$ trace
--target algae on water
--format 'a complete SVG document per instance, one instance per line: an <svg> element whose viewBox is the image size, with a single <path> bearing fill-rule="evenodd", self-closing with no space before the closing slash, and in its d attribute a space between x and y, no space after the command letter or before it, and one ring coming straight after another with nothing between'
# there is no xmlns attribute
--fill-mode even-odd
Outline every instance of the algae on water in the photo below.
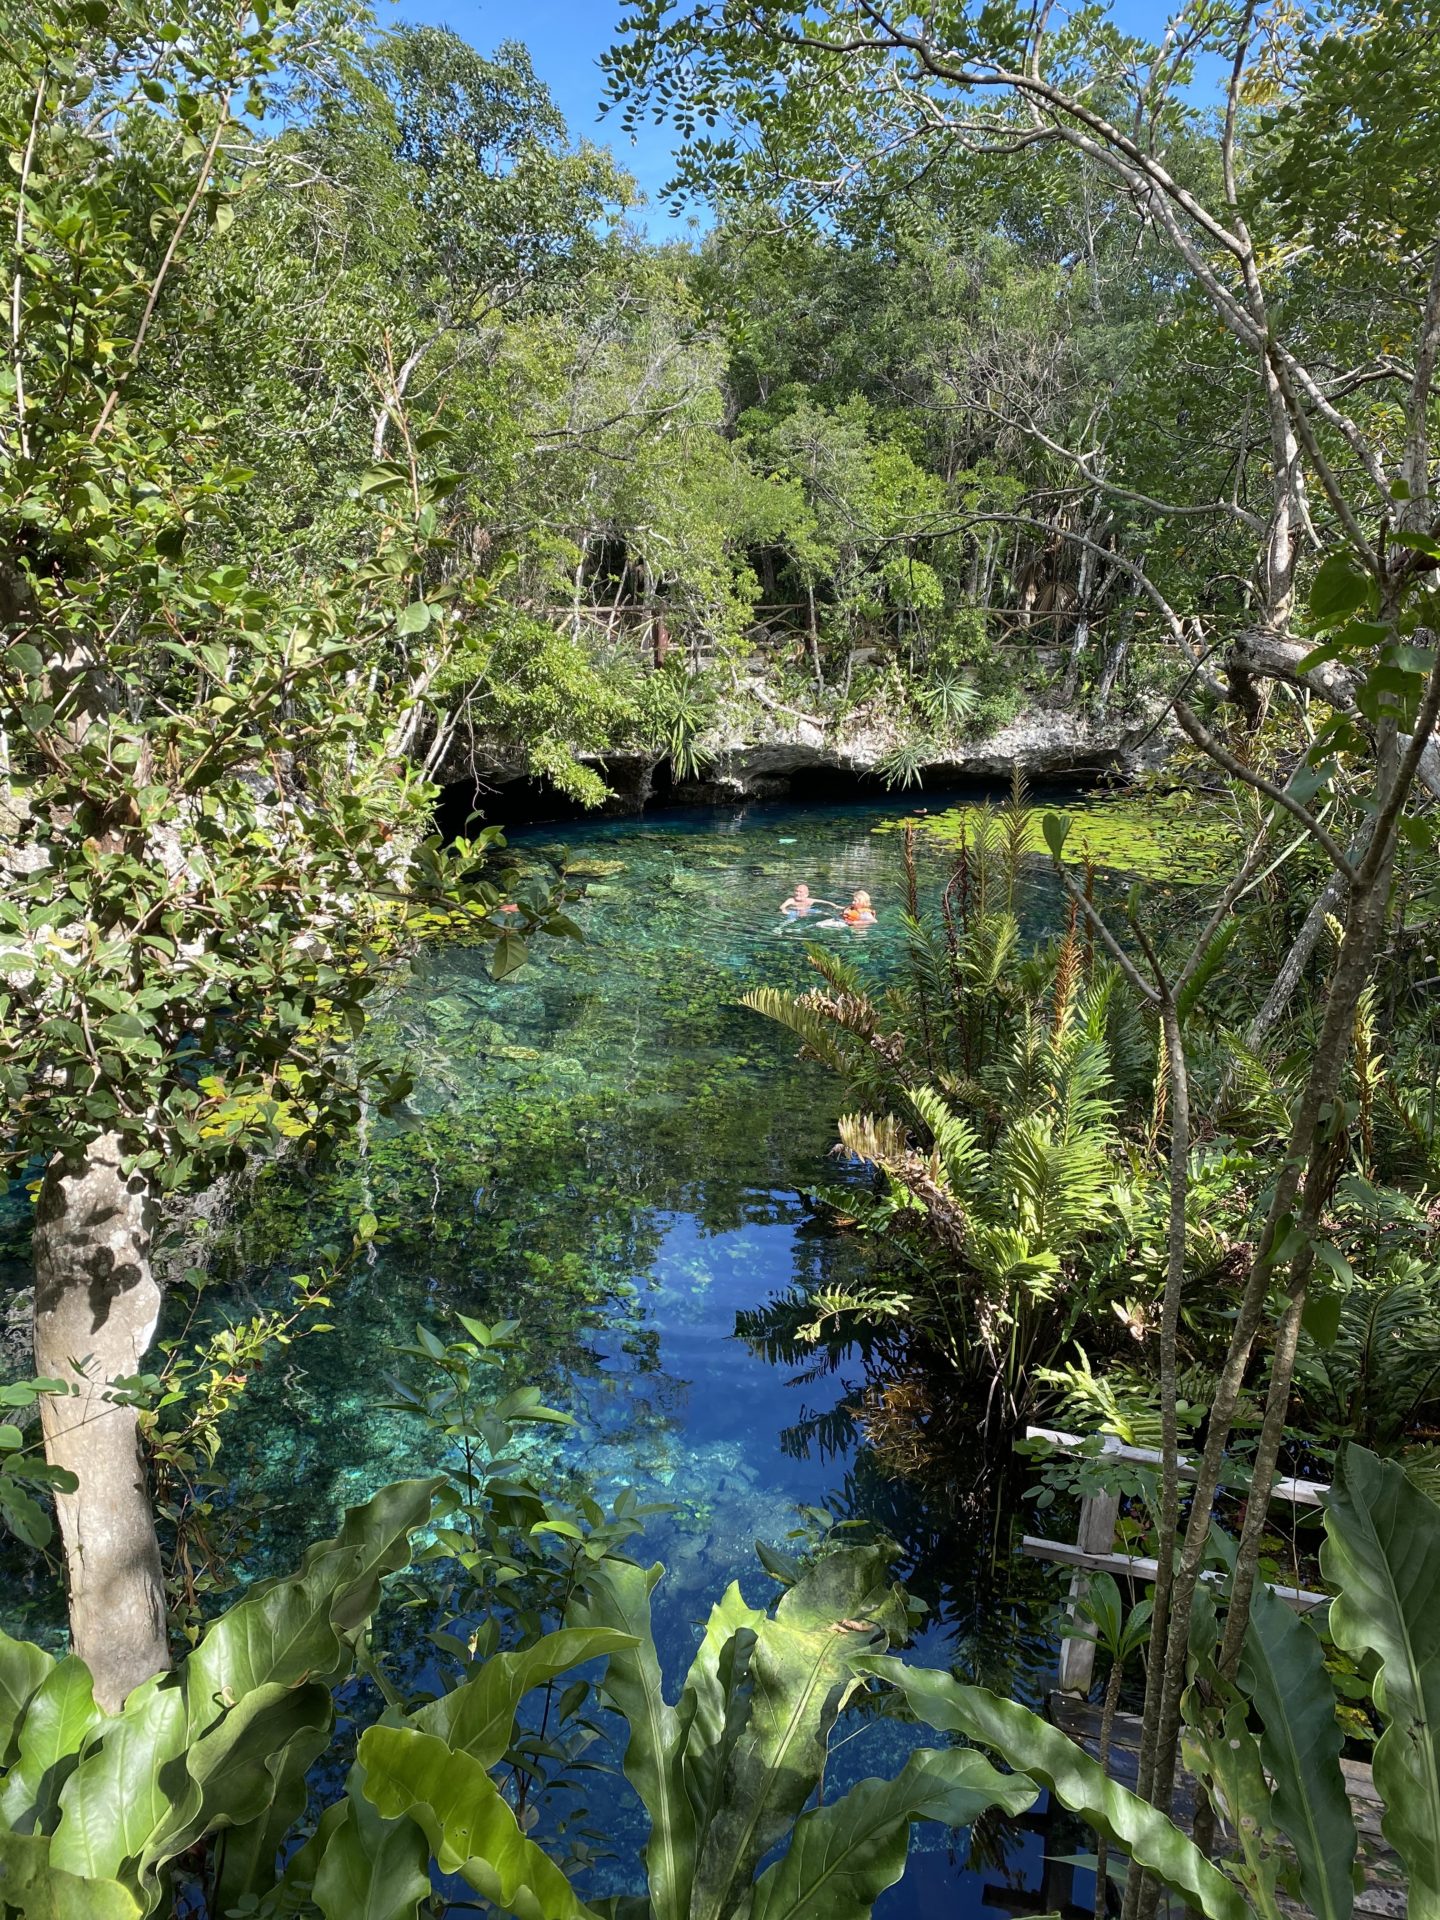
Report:
<svg viewBox="0 0 1440 1920"><path fill-rule="evenodd" d="M1237 845L1236 827L1215 809L1199 805L1191 795L1176 793L1143 798L1089 799L1058 804L1031 802L1028 852L1049 858L1041 839L1040 822L1044 814L1055 814L1069 825L1062 856L1067 865L1091 864L1135 878L1198 884L1213 881L1229 870ZM983 803L964 803L934 815L909 814L875 829L881 833L909 825L933 840L958 849L963 840L973 845L979 833L999 834L997 808Z"/></svg>

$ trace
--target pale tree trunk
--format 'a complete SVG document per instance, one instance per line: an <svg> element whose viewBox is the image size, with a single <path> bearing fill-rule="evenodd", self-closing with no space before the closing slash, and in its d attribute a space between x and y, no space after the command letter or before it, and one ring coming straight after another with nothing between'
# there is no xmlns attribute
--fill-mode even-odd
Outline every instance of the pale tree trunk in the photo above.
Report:
<svg viewBox="0 0 1440 1920"><path fill-rule="evenodd" d="M1246 1032L1246 1046L1255 1049L1286 1009L1318 945L1328 918L1338 913L1344 896L1343 876L1336 872L1317 896L1276 975L1265 1000L1253 1018ZM1230 1078L1228 1068L1224 1082Z"/></svg>
<svg viewBox="0 0 1440 1920"><path fill-rule="evenodd" d="M1096 713L1099 718L1105 717L1113 690L1126 662L1130 644L1128 628L1108 652L1096 696Z"/></svg>
<svg viewBox="0 0 1440 1920"><path fill-rule="evenodd" d="M1075 700L1083 659L1089 641L1091 624L1091 605L1096 569L1096 539L1102 516L1102 497L1097 495L1091 504L1083 532L1084 543L1080 551L1076 610L1077 618L1062 690L1062 699L1068 704Z"/></svg>
<svg viewBox="0 0 1440 1920"><path fill-rule="evenodd" d="M57 1493L56 1504L67 1567L72 1645L94 1675L96 1700L109 1711L117 1711L132 1688L169 1665L163 1581L154 1515L135 1411L105 1399L108 1382L137 1373L156 1330L161 1297L151 1269L153 1201L144 1176L122 1174L120 1136L107 1133L76 1155L52 1159L42 1183L34 1232L35 1292L34 1340L36 1373L78 1386L74 1395L50 1395L41 1400L47 1459L77 1476L74 1494Z"/></svg>
<svg viewBox="0 0 1440 1920"><path fill-rule="evenodd" d="M807 587L808 617L808 635L812 666L817 692L824 692L824 683L815 592L813 584Z"/></svg>

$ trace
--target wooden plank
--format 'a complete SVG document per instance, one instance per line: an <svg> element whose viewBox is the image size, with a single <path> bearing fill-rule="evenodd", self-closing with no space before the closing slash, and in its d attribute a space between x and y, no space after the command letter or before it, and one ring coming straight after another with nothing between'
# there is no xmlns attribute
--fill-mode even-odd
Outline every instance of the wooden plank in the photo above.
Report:
<svg viewBox="0 0 1440 1920"><path fill-rule="evenodd" d="M1115 1576L1153 1582L1158 1574L1158 1563L1153 1557L1088 1552L1074 1544L1025 1535L1021 1542L1021 1551L1030 1557L1091 1572L1107 1572ZM1299 1613L1309 1612L1329 1604L1329 1595L1285 1585L1266 1583L1275 1595ZM1201 1579L1218 1583L1224 1576L1213 1568L1202 1573Z"/></svg>
<svg viewBox="0 0 1440 1920"><path fill-rule="evenodd" d="M1296 1505L1319 1506L1329 1491L1328 1484L1285 1476L1275 1481L1271 1497ZM1102 1436L1101 1455L1129 1464L1161 1466L1164 1458L1158 1450L1130 1446L1110 1436ZM1026 1428L1027 1438L1043 1439L1063 1451L1078 1451L1088 1444L1086 1437L1032 1425ZM1181 1478L1193 1479L1196 1472L1195 1464L1182 1455L1177 1464Z"/></svg>
<svg viewBox="0 0 1440 1920"><path fill-rule="evenodd" d="M1077 1573L1070 1582L1066 1613L1075 1630L1062 1637L1059 1659L1059 1683L1062 1689L1087 1694L1093 1678L1096 1647L1094 1628L1081 1620L1079 1609L1090 1584L1086 1574ZM1117 1494L1095 1494L1082 1499L1076 1545L1082 1551L1103 1555L1113 1550L1120 1503Z"/></svg>

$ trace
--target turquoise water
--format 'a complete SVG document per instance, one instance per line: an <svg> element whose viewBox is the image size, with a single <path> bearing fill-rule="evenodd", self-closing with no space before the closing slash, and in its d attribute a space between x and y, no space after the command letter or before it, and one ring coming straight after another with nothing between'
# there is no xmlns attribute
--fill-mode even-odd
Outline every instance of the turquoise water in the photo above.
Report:
<svg viewBox="0 0 1440 1920"><path fill-rule="evenodd" d="M337 1297L333 1332L303 1341L254 1384L230 1428L222 1469L268 1502L259 1564L284 1563L379 1483L441 1466L429 1433L383 1406L395 1353L420 1321L442 1331L447 1309L520 1322L525 1378L576 1418L570 1434L543 1442L556 1476L578 1471L601 1500L628 1486L673 1510L650 1521L636 1556L666 1563L655 1620L673 1694L708 1605L738 1576L753 1603L776 1591L755 1557L756 1539L783 1545L803 1506L874 1523L899 1543L901 1574L932 1611L919 1655L1031 1698L1042 1691L1053 1581L1009 1550L1009 1513L995 1510L1005 1468L968 1446L917 1473L880 1443L868 1396L909 1379L894 1352L797 1355L784 1339L788 1305L814 1288L857 1279L875 1257L813 1193L855 1177L831 1157L839 1089L783 1032L734 1004L745 987L807 985L806 940L833 941L878 983L896 961L902 893L900 836L875 830L902 810L893 805L677 814L520 832L511 838L526 863L569 867L585 894L573 911L586 940L546 942L526 969L498 986L487 979L487 950L437 944L423 949L378 1011L375 1037L409 1057L417 1080L402 1121L374 1120L359 1147L325 1173L279 1164L242 1201L229 1308L281 1298L281 1284L368 1208L381 1223L376 1244ZM878 1910L883 1917L980 1910L980 1876L954 1868L944 1838L924 1829L930 1850ZM798 880L834 901L866 887L880 924L861 933L782 921L777 907ZM910 1733L882 1721L847 1742L835 1781L898 1767ZM605 1816L626 1885L641 1836L635 1809L619 1797ZM922 887L933 898L948 873L944 854L920 849ZM1038 875L1026 910L1037 931L1054 903ZM1034 1864L1035 1839L1009 1843L1009 1877Z"/></svg>

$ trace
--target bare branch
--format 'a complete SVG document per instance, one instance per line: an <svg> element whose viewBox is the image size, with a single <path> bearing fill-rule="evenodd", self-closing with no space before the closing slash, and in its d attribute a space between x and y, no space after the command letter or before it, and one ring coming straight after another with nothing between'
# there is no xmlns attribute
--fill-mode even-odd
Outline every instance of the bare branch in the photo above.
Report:
<svg viewBox="0 0 1440 1920"><path fill-rule="evenodd" d="M1208 730L1183 700L1177 698L1171 703L1177 722L1190 739L1228 773L1264 794L1295 818L1325 851L1338 871L1354 885L1358 874L1345 851L1323 825L1288 791L1240 761Z"/></svg>

